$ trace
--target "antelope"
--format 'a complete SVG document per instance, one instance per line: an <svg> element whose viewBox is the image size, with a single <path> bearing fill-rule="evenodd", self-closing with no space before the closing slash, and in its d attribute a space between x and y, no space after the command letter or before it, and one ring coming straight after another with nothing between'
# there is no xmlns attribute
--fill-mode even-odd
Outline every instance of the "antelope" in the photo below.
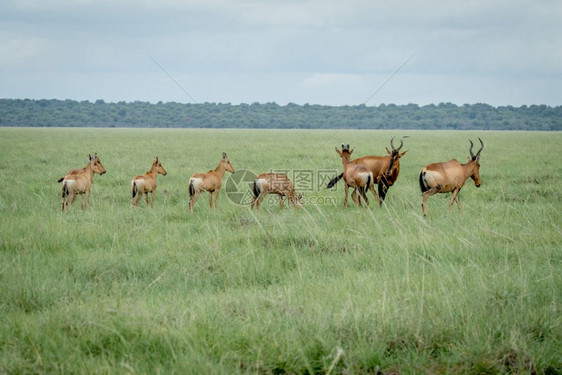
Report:
<svg viewBox="0 0 562 375"><path fill-rule="evenodd" d="M395 183L398 177L400 170L400 163L399 159L406 154L409 150L399 153L403 146L403 139L408 136L403 136L400 140L400 146L396 149L393 143L394 137L391 138L390 142L392 151L386 148L388 155L386 156L366 156L353 160L353 164L362 165L372 171L374 179L374 183L378 184L378 195L372 190L376 200L381 205L385 198L389 187ZM343 177L343 173L331 180L327 186L327 188L331 188Z"/></svg>
<svg viewBox="0 0 562 375"><path fill-rule="evenodd" d="M348 193L348 188L351 187L356 189L352 195L353 199L358 206L361 202L361 196L368 207L369 202L366 193L367 189L371 190L376 197L376 193L373 187L374 182L373 173L366 167L361 165L355 164L350 161L350 157L354 150L349 151L349 144L345 145L343 143L341 152L336 146L335 150L341 158L343 167L344 167L343 178L345 182L345 192L344 207L347 207Z"/></svg>
<svg viewBox="0 0 562 375"><path fill-rule="evenodd" d="M280 207L282 210L284 206L283 197L287 197L288 204L297 207L302 205L303 195L301 194L296 194L293 184L285 174L265 173L260 175L254 180L253 187L253 192L254 196L250 204L250 208L253 210L254 206L258 209L266 194L278 194Z"/></svg>
<svg viewBox="0 0 562 375"><path fill-rule="evenodd" d="M378 188L379 194L381 201L381 205L384 200L389 187L394 185L398 178L400 171L400 158L404 156L409 150L399 153L403 146L403 139L409 136L403 136L400 140L400 146L396 149L393 143L394 136L390 140L392 151L387 148L386 149L389 158L389 162L387 170L380 177L378 184Z"/></svg>
<svg viewBox="0 0 562 375"><path fill-rule="evenodd" d="M199 196L202 190L210 193L209 207L213 208L213 193L215 193L215 208L218 208L218 198L224 174L226 170L234 174L234 170L225 152L223 153L217 167L213 170L211 170L206 173L197 173L192 176L189 181L189 193L190 197L189 206L190 212L193 213L193 207Z"/></svg>
<svg viewBox="0 0 562 375"><path fill-rule="evenodd" d="M144 193L145 194L146 204L149 205L149 199L148 194L151 193L151 206L154 207L154 196L157 186L157 178L158 174L167 175L166 171L162 165L158 157L156 157L153 161L151 169L144 174L134 177L131 182L131 189L132 193L131 204L137 207Z"/></svg>
<svg viewBox="0 0 562 375"><path fill-rule="evenodd" d="M98 174L103 175L106 171L101 162L96 152L93 157L91 154L88 155L89 161L85 167L81 169L71 169L65 176L58 179L58 183L62 182L62 198L61 211L67 211L69 204L73 204L77 195L81 194L85 194L85 208L89 208L89 201L90 189L93 182L93 175Z"/></svg>
<svg viewBox="0 0 562 375"><path fill-rule="evenodd" d="M458 197L460 191L469 177L473 179L476 187L481 187L481 181L479 171L480 166L479 161L480 154L484 146L483 141L479 138L481 146L475 156L473 153L473 142L469 139L470 144L469 157L466 164L462 164L455 159L445 162L427 164L421 171L419 177L419 183L421 191L423 195L422 202L422 208L423 216L427 216L427 201L430 196L439 193L445 193L452 192L452 196L448 206L449 213L455 201L460 211L461 209L461 204Z"/></svg>

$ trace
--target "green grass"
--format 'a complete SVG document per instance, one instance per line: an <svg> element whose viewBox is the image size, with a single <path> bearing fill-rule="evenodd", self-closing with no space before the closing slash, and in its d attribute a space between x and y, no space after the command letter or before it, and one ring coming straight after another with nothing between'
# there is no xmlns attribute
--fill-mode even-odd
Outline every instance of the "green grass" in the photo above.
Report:
<svg viewBox="0 0 562 375"><path fill-rule="evenodd" d="M215 167L224 150L237 170L248 169L258 173L274 170L341 170L341 162L333 147L345 141L355 147L355 155L383 154L391 136L404 134L384 131L318 131L66 129L5 129L0 130L0 373L160 373L165 374L300 373L317 374L406 373L562 373L562 222L561 218L562 134L525 132L432 132L408 131L400 176L382 208L342 208L343 188L306 192L307 201L323 198L325 203L292 210L265 203L258 212L231 203L223 190L218 211L209 211L207 194L201 196L191 216L188 210L188 177ZM446 213L448 194L430 197L428 218L422 218L418 174L425 163L455 159L465 162L470 139L480 136L486 144L481 157L482 188L476 189L470 179L460 195L464 210ZM67 214L60 213L60 185L55 182L70 169L85 166L88 153L97 152L108 173L95 178L88 212L80 208L80 198ZM154 208L130 207L130 179L148 170L154 156L159 156L169 175L160 177Z"/></svg>

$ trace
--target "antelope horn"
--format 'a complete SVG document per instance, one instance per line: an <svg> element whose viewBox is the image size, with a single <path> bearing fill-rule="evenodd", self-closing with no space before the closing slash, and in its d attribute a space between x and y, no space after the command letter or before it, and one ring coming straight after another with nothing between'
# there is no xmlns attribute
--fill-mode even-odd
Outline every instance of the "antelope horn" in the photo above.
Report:
<svg viewBox="0 0 562 375"><path fill-rule="evenodd" d="M408 138L408 136L402 136L400 140L400 144L401 143L397 150L395 151L399 152L403 146L403 140L404 138Z"/></svg>
<svg viewBox="0 0 562 375"><path fill-rule="evenodd" d="M476 154L476 157L479 157L480 154L483 149L484 145L482 140L481 140L479 136L478 138L481 144L481 148L479 150Z"/></svg>
<svg viewBox="0 0 562 375"><path fill-rule="evenodd" d="M475 156L472 151L473 149L473 143L469 138L470 146L471 144L469 151L471 158L471 159L475 159Z"/></svg>
<svg viewBox="0 0 562 375"><path fill-rule="evenodd" d="M396 137L392 136L390 142L392 151L395 151L395 148L393 144L393 139Z"/></svg>

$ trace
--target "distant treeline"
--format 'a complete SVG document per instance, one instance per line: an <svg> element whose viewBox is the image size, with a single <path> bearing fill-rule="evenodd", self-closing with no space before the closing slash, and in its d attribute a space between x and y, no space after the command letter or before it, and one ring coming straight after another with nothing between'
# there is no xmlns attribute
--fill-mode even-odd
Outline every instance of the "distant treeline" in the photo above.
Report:
<svg viewBox="0 0 562 375"><path fill-rule="evenodd" d="M518 107L508 106L495 107L485 104L467 104L460 106L449 103L421 106L414 104L403 105L383 104L376 106L357 105L350 106L299 105L290 103L282 106L275 103L258 103L233 105L229 103L219 103L185 104L173 102L152 104L147 102L127 102L107 103L100 99L95 102L66 100L0 99L0 126L23 127L111 127L206 128L291 128L314 129L339 128L370 129L451 129L474 130L562 130L562 106L531 105Z"/></svg>

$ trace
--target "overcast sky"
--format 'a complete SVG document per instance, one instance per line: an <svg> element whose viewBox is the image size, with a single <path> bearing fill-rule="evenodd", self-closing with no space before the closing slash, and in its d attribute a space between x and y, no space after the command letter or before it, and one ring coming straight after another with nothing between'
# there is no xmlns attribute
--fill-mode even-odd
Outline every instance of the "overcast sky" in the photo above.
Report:
<svg viewBox="0 0 562 375"><path fill-rule="evenodd" d="M229 102L233 104L260 102L337 105L394 103L398 104L451 102L457 104L487 103L495 106L533 104L562 105L562 1L476 0L453 1L351 0L342 1L124 0L3 0L0 18L0 98L60 99L122 101Z"/></svg>

